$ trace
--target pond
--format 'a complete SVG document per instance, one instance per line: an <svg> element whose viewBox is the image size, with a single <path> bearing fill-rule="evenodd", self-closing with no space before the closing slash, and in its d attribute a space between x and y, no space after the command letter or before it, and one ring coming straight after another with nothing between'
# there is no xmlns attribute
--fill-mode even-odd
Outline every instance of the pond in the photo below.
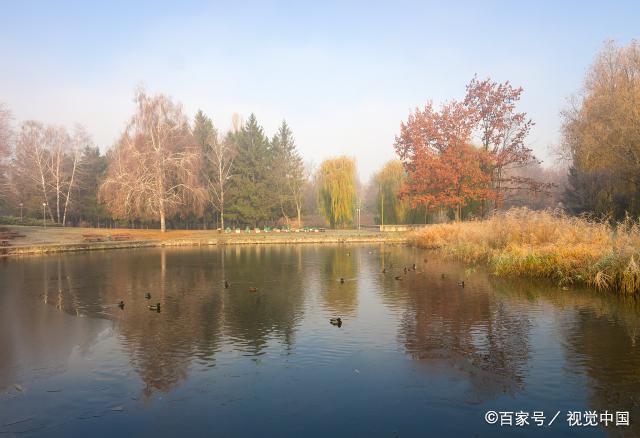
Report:
<svg viewBox="0 0 640 438"><path fill-rule="evenodd" d="M328 436L640 436L640 308L634 300L578 289L564 290L546 282L497 280L481 268L444 261L435 253L400 245L281 245L119 250L0 260L0 436ZM613 423L590 426L570 426L567 411L612 413ZM615 425L617 412L629 412L629 426ZM516 426L516 412L527 413L529 425ZM489 410L498 413L498 424L493 423ZM341 327L329 322L340 316ZM160 312L148 307L160 302Z"/></svg>

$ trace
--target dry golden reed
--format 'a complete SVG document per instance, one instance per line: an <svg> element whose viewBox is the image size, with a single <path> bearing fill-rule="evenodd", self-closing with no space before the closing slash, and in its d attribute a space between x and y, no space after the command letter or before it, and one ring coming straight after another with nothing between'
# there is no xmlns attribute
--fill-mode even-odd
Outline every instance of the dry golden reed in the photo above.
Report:
<svg viewBox="0 0 640 438"><path fill-rule="evenodd" d="M422 247L437 249L451 257L473 263L482 262L491 266L496 274L502 276L523 276L554 279L560 285L584 283L602 290L615 290L627 294L640 293L640 228L637 222L627 220L614 226L607 223L583 218L566 216L562 211L532 211L525 208L517 208L498 214L488 220L432 225L414 234L413 242Z"/></svg>

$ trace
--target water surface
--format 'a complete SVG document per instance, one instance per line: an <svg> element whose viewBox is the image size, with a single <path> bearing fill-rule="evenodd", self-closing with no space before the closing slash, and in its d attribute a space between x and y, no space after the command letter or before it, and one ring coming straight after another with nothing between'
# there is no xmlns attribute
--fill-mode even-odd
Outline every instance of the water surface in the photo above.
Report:
<svg viewBox="0 0 640 438"><path fill-rule="evenodd" d="M386 245L339 246L323 245L118 250L0 260L0 436L328 436L640 436L640 309L633 301L582 290L562 291L550 283L496 280L480 269L440 260L436 254L404 246ZM488 410L561 413L556 422L547 428L488 425L483 417ZM630 427L569 427L565 417L568 410L630 411ZM340 316L343 326L332 326L328 319ZM159 314L147 308L158 301L162 305ZM465 278L464 289L456 283ZM124 299L124 310L116 305Z"/></svg>

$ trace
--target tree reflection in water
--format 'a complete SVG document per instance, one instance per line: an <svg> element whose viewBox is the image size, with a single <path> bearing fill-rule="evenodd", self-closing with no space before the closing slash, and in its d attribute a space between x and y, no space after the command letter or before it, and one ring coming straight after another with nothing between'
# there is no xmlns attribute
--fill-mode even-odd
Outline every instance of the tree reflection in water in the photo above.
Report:
<svg viewBox="0 0 640 438"><path fill-rule="evenodd" d="M108 376L110 383L125 378L124 387L136 386L128 371L141 379L136 394L149 401L154 394L169 393L193 381L206 385L206 379L218 379L214 390L239 391L232 385L220 385L231 374L259 373L245 364L267 364L253 384L286 381L291 371L303 382L315 372L332 379L343 375L345 365L366 357L372 369L388 369L401 374L405 361L419 369L418 381L407 377L412 384L428 385L429 377L464 381L463 401L483 403L503 397L547 397L528 381L541 362L555 371L553 385L568 391L575 375L588 384L588 400L576 400L597 410L632 410L631 418L637 418L640 389L640 311L638 302L585 291L562 291L548 283L498 280L481 269L441 260L436 254L400 245L326 246L260 245L244 247L147 249L27 258L0 263L0 357L0 390L11 393L14 382L48 378L78 364L71 357L95 358L97 348L111 364L93 363L90 372ZM341 328L330 326L328 317L341 316L346 324ZM161 302L161 313L149 311L148 304ZM340 381L357 389L357 380ZM69 377L79 379L96 374L75 374ZM120 299L126 303L123 311L116 306ZM466 288L456 286L464 277ZM283 370L291 364L296 371Z"/></svg>
<svg viewBox="0 0 640 438"><path fill-rule="evenodd" d="M387 245L381 249L385 257L386 273L383 278L384 287L380 288L385 304L403 313L399 329L399 340L405 347L407 353L426 364L445 365L449 370L462 374L469 382L475 399L485 400L501 393L512 394L522 389L529 352L529 333L531 324L526 314L518 313L518 307L492 293L487 273L476 269L470 276L461 265L453 263L443 263L436 254ZM458 287L457 282L466 277L467 288ZM411 268L403 275L404 267L411 267L415 263L416 271ZM394 275L402 275L403 281L395 280Z"/></svg>

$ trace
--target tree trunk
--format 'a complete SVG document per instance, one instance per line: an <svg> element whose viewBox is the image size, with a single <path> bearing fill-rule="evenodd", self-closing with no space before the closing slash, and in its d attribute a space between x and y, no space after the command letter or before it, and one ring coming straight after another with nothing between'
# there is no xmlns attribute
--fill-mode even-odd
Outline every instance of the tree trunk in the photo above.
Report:
<svg viewBox="0 0 640 438"><path fill-rule="evenodd" d="M160 222L161 232L165 233L166 229L165 211L164 204L164 203L161 199L160 206Z"/></svg>
<svg viewBox="0 0 640 438"><path fill-rule="evenodd" d="M220 199L220 227L223 232L225 228L224 225L224 188L221 183L221 189L220 194L221 192Z"/></svg>
<svg viewBox="0 0 640 438"><path fill-rule="evenodd" d="M60 182L60 152L62 151L58 150L57 155L55 180L56 184L56 216L57 214L56 222L59 223L61 222L60 201L60 195L61 191Z"/></svg>
<svg viewBox="0 0 640 438"><path fill-rule="evenodd" d="M69 184L65 201L63 217L62 224L64 228L66 225L66 221L67 211L72 190L74 182L78 158L77 160L77 155L74 155L74 159L71 177Z"/></svg>
<svg viewBox="0 0 640 438"><path fill-rule="evenodd" d="M296 205L297 215L298 229L302 228L301 227L301 208L299 204Z"/></svg>

